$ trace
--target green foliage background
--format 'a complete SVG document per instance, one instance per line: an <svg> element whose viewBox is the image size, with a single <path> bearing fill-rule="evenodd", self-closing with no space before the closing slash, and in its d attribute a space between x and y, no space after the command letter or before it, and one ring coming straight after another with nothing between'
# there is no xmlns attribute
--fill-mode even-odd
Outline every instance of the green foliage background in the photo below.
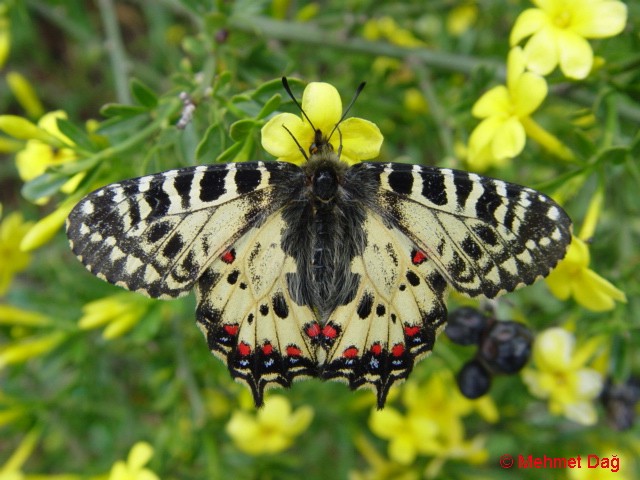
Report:
<svg viewBox="0 0 640 480"><path fill-rule="evenodd" d="M445 26L458 1L385 1L353 0L324 2L167 0L151 1L9 1L12 44L6 70L18 71L31 81L47 110L65 109L70 119L67 133L87 153L71 166L54 169L26 186L18 177L12 154L4 156L0 165L0 197L4 214L18 210L34 221L52 211L65 196L57 193L47 205L37 206L30 201L50 191L75 171L88 172L78 191L126 178L199 163L269 159L260 146L259 132L266 116L276 110L296 111L283 93L279 79L283 74L302 81L292 82L299 95L308 80L334 83L346 102L361 80L368 83L351 114L376 122L386 137L380 160L465 168L456 145L464 145L477 122L470 114L473 103L490 87L503 81L509 30L528 2L494 0L481 3L475 23L459 35L452 35ZM241 386L231 383L225 366L210 354L194 322L194 299L150 302L148 311L131 332L116 340L104 341L99 331L81 331L76 325L87 302L122 291L89 275L70 252L63 231L34 254L30 267L17 278L1 302L55 318L55 328L68 334L64 343L47 355L0 369L0 400L24 407L24 415L0 428L0 466L32 427L42 428L41 441L24 466L24 472L44 474L73 473L89 477L105 473L139 440L149 441L156 451L149 467L163 479L286 478L348 478L349 473L369 468L353 440L364 436L384 456L387 444L373 435L366 424L373 403L370 392L351 393L344 385L315 381L301 382L285 393L294 406L309 404L316 410L313 423L290 450L274 456L251 457L236 449L224 429L232 411L239 408ZM565 81L558 72L550 76L551 93L536 118L580 157L573 165L557 160L530 141L521 156L490 175L550 192L563 188L571 192L566 207L579 226L598 184L605 188L605 205L591 249L593 268L626 292L629 302L603 314L590 313L571 302L553 300L542 283L500 300L499 316L527 321L535 331L571 322L579 339L605 334L611 346L609 374L619 381L638 371L638 243L640 235L637 194L640 177L637 165L640 69L639 5L629 1L629 23L622 36L591 43L607 64L582 83ZM489 460L479 468L458 460L445 463L441 478L552 478L566 478L565 472L501 470L497 460L503 453L566 456L597 452L605 446L638 453L638 426L619 434L602 420L594 427L582 427L549 414L517 376L497 379L491 392L502 418L492 425L472 416L466 423L470 432L486 435ZM382 40L364 40L362 33L366 21L388 15L427 46L411 49ZM472 353L441 338L432 357L419 364L413 375L422 380L441 367L456 371ZM177 95L186 91L197 105L193 121L183 130L175 129L183 105ZM25 115L5 83L0 85L0 112ZM417 88L428 101L428 113L405 106L405 94ZM30 332L0 324L0 347ZM90 118L102 122L97 132L86 134L83 123ZM383 55L399 62L391 69L375 67ZM595 120L585 128L575 121L589 115ZM425 458L416 465L421 476ZM571 181L582 187L572 192Z"/></svg>

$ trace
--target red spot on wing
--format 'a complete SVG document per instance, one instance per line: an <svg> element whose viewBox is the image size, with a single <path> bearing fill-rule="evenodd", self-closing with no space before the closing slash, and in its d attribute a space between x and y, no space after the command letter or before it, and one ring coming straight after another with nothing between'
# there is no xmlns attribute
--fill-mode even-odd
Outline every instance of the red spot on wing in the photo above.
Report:
<svg viewBox="0 0 640 480"><path fill-rule="evenodd" d="M251 354L251 346L245 342L240 342L237 347L238 353L242 356L247 356Z"/></svg>
<svg viewBox="0 0 640 480"><path fill-rule="evenodd" d="M326 337L330 339L334 339L337 337L338 333L337 329L331 324L327 324L323 327L322 332L322 334Z"/></svg>
<svg viewBox="0 0 640 480"><path fill-rule="evenodd" d="M291 357L298 357L302 355L302 350L298 347L294 345L287 346L286 353L286 354Z"/></svg>
<svg viewBox="0 0 640 480"><path fill-rule="evenodd" d="M408 337L412 337L416 335L420 332L420 327L418 326L405 326L404 328L404 332Z"/></svg>
<svg viewBox="0 0 640 480"><path fill-rule="evenodd" d="M380 343L374 343L371 347L371 352L375 355L380 355L382 352L382 347Z"/></svg>
<svg viewBox="0 0 640 480"><path fill-rule="evenodd" d="M228 334L234 336L238 333L239 327L239 325L237 324L230 324L228 325L224 325L224 331Z"/></svg>
<svg viewBox="0 0 640 480"><path fill-rule="evenodd" d="M355 346L351 346L344 350L342 356L349 359L354 358L358 356L358 350Z"/></svg>
<svg viewBox="0 0 640 480"><path fill-rule="evenodd" d="M236 258L235 250L234 249L230 249L226 251L220 257L222 261L228 264L230 264L234 262Z"/></svg>
<svg viewBox="0 0 640 480"><path fill-rule="evenodd" d="M314 338L321 334L321 329L318 323L316 322L312 322L314 323L307 324L305 327L305 331L308 336L312 338Z"/></svg>
<svg viewBox="0 0 640 480"><path fill-rule="evenodd" d="M415 265L419 265L425 262L428 258L425 252L421 250L414 249L411 254L412 259L412 263Z"/></svg>
<svg viewBox="0 0 640 480"><path fill-rule="evenodd" d="M266 355L271 355L269 354L273 353L273 346L269 343L265 343L262 347L262 353Z"/></svg>
<svg viewBox="0 0 640 480"><path fill-rule="evenodd" d="M399 343L397 344L396 344L392 347L391 352L392 356L397 357L399 357L403 355L405 351L405 347L403 344Z"/></svg>

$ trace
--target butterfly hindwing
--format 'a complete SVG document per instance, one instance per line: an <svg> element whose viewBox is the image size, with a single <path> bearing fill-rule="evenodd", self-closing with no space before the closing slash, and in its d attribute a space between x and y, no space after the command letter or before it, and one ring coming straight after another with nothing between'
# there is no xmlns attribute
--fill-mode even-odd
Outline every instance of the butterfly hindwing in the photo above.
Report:
<svg viewBox="0 0 640 480"><path fill-rule="evenodd" d="M333 342L326 342L328 350L322 372L323 378L332 378L347 381L351 388L372 387L376 388L379 408L383 406L390 387L397 381L407 378L415 362L431 351L437 334L446 321L446 307L445 303L446 283L431 261L399 230L388 224L373 211L369 211L364 225L367 236L367 243L362 256L354 258L351 268L361 279L356 296L351 303L338 307L329 319L330 332L340 333Z"/></svg>
<svg viewBox="0 0 640 480"><path fill-rule="evenodd" d="M378 208L426 254L453 288L470 296L484 295L490 298L528 284L549 273L550 269L562 258L571 239L571 221L563 210L548 197L531 189L467 172L414 165L365 163L353 167L362 171L373 171L379 176Z"/></svg>
<svg viewBox="0 0 640 480"><path fill-rule="evenodd" d="M251 229L235 242L229 245L200 278L196 286L197 308L197 321L207 340L211 350L226 363L233 377L245 383L250 387L257 405L262 405L264 389L276 383L287 388L297 377L316 376L316 361L314 349L308 336L303 333L305 325L315 322L314 312L307 306L296 304L289 293L286 280L287 274L295 271L296 266L293 258L285 254L281 246L281 239L286 226L279 211L267 218L262 225Z"/></svg>
<svg viewBox="0 0 640 480"><path fill-rule="evenodd" d="M93 192L76 205L68 219L67 231L73 251L92 273L109 282L152 297L169 298L187 294L212 260L221 254L223 247L240 236L254 223L279 207L274 187L289 168L298 169L291 164L254 162L242 164L224 164L183 168L110 185Z"/></svg>

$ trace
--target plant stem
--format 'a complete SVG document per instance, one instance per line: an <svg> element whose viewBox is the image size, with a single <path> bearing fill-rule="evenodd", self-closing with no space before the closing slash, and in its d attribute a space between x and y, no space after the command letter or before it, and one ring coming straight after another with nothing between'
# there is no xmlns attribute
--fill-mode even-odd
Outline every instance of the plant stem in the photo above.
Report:
<svg viewBox="0 0 640 480"><path fill-rule="evenodd" d="M131 104L131 99L128 86L128 76L129 64L120 33L118 22L115 13L115 8L113 0L98 0L98 4L104 27L107 39L106 46L110 59L118 102L124 104Z"/></svg>
<svg viewBox="0 0 640 480"><path fill-rule="evenodd" d="M240 16L233 16L228 19L228 25L231 29L235 29L272 39L293 41L305 44L317 45L326 48L334 48L359 53L365 53L377 56L388 56L396 58L404 58L411 57L424 62L429 66L446 70L470 74L480 66L486 66L495 70L497 75L504 77L504 65L494 60L482 60L472 57L429 50L425 48L407 48L384 42L373 42L358 38L347 38L333 31L322 29L311 23L304 23L290 22L255 16L250 17Z"/></svg>

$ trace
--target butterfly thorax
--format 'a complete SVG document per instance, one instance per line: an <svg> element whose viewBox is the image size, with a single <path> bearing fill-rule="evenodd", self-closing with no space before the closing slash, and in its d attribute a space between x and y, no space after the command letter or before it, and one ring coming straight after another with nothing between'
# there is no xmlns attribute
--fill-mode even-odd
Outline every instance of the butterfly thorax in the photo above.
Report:
<svg viewBox="0 0 640 480"><path fill-rule="evenodd" d="M351 273L350 264L352 258L364 249L364 235L362 224L365 214L362 204L353 201L352 196L345 184L345 175L349 167L345 162L341 161L328 142L323 141L314 143L311 156L302 168L305 176L304 186L297 201L289 203L285 208L283 214L289 226L290 235L284 234L283 246L296 260L298 271L290 277L289 287L293 297L301 304L308 305L318 312L321 321L325 321L329 313L352 299L359 282L358 276Z"/></svg>

